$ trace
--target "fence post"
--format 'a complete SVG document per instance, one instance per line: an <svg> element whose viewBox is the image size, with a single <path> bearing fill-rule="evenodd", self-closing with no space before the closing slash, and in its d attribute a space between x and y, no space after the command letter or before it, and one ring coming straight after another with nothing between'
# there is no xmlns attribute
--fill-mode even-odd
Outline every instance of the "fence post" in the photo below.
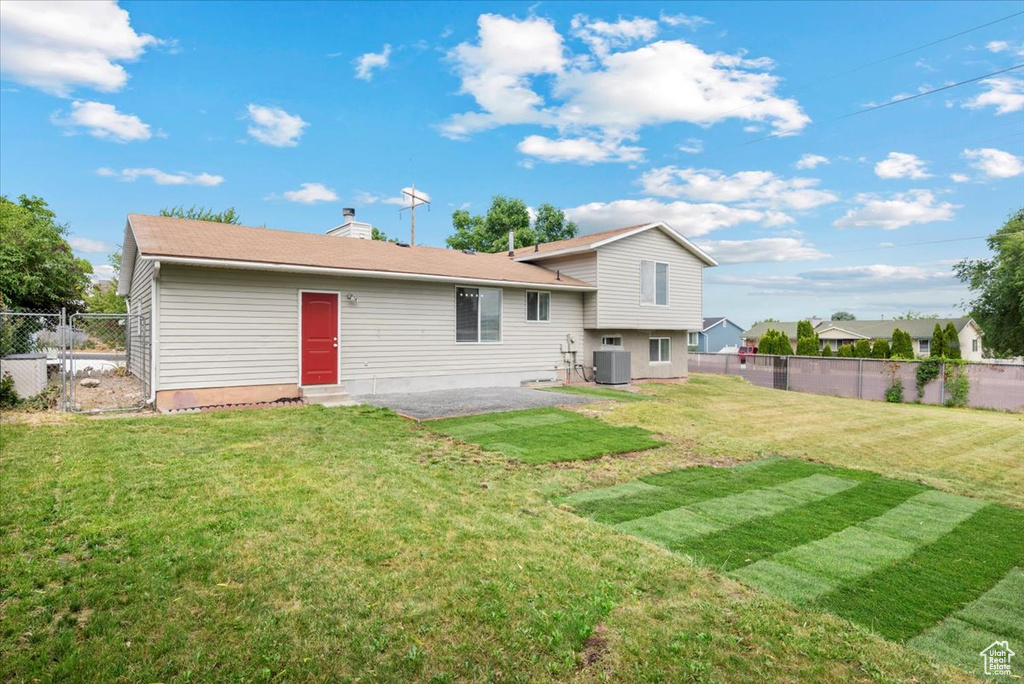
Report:
<svg viewBox="0 0 1024 684"><path fill-rule="evenodd" d="M790 363L793 359L790 357L786 357L785 374L786 381L785 386L786 391L789 391L790 384L789 380L790 380L789 372L790 374Z"/></svg>
<svg viewBox="0 0 1024 684"><path fill-rule="evenodd" d="M66 353L66 339L67 335L66 318L66 307L62 307L60 311L59 328L60 332L57 336L59 348L58 351L58 358L60 366L60 382L61 392L59 402L59 410L62 412L68 412L67 399L67 389L66 366L67 362Z"/></svg>
<svg viewBox="0 0 1024 684"><path fill-rule="evenodd" d="M863 358L858 358L858 387L857 398L860 399L862 398L863 374Z"/></svg>
<svg viewBox="0 0 1024 684"><path fill-rule="evenodd" d="M939 405L945 405L945 385L946 365L943 361L940 365L939 381L940 383L940 392Z"/></svg>

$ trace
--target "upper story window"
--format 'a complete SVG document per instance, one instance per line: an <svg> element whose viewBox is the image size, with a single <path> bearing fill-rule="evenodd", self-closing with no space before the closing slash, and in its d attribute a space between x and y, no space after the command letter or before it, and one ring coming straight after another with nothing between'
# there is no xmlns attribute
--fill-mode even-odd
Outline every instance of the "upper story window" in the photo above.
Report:
<svg viewBox="0 0 1024 684"><path fill-rule="evenodd" d="M527 317L527 321L534 322L550 322L550 292L526 291Z"/></svg>
<svg viewBox="0 0 1024 684"><path fill-rule="evenodd" d="M640 271L640 305L668 306L668 277L669 263L643 260L642 259Z"/></svg>
<svg viewBox="0 0 1024 684"><path fill-rule="evenodd" d="M972 352L977 352L978 350L979 344L979 340L975 338L975 339L972 340Z"/></svg>
<svg viewBox="0 0 1024 684"><path fill-rule="evenodd" d="M502 290L494 288L480 288L456 287L456 342L501 342L502 307Z"/></svg>

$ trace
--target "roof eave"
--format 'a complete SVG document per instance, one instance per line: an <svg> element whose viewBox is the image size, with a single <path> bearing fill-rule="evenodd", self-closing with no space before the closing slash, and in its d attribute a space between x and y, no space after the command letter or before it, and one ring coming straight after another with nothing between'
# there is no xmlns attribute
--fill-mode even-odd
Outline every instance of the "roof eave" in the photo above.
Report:
<svg viewBox="0 0 1024 684"><path fill-rule="evenodd" d="M705 264L712 267L720 265L713 258L680 234L666 222L653 222L636 227L632 230L610 236L602 240L572 248L547 252L527 252L523 257L513 257L518 261L530 261L574 254L589 251L593 251L608 244L612 243L654 228L662 228L665 233Z"/></svg>

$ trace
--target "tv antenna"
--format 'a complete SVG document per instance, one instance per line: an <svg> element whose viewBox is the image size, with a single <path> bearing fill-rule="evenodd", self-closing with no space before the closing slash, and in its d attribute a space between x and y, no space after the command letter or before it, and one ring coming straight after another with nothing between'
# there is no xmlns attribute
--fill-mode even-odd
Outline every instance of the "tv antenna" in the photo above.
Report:
<svg viewBox="0 0 1024 684"><path fill-rule="evenodd" d="M410 189L403 189L402 194L409 197L410 201L410 206L401 208L399 214L406 209L410 209L411 223L410 245L415 245L415 208L420 205L427 205L429 212L430 200L425 196L416 194L415 184L413 183Z"/></svg>

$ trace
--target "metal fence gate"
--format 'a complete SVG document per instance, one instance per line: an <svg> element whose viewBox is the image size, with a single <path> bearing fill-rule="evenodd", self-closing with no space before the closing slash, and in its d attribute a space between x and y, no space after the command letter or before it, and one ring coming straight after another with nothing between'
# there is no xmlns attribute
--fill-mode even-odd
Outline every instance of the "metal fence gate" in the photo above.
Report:
<svg viewBox="0 0 1024 684"><path fill-rule="evenodd" d="M10 378L20 400L35 408L87 413L138 410L149 403L150 335L148 318L138 314L112 314L68 313L62 310L58 312L0 312L0 378Z"/></svg>

